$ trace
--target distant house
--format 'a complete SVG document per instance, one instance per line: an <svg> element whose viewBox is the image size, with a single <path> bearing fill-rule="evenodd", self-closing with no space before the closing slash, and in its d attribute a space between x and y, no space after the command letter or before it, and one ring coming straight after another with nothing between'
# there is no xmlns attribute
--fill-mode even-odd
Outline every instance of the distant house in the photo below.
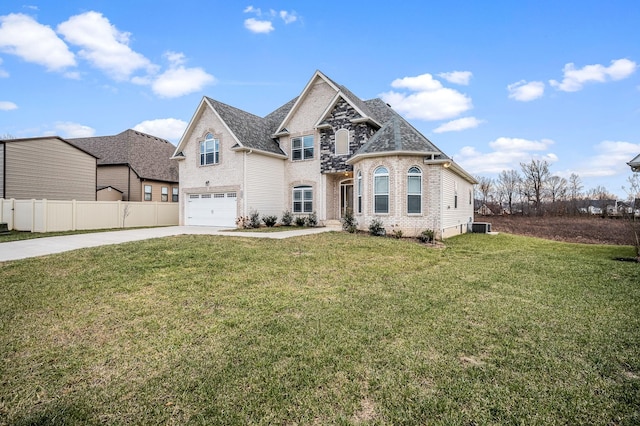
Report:
<svg viewBox="0 0 640 426"><path fill-rule="evenodd" d="M62 138L55 136L0 140L0 198L65 200L92 201L96 200L96 156Z"/></svg>
<svg viewBox="0 0 640 426"><path fill-rule="evenodd" d="M145 201L178 202L178 190L179 184L177 164L170 159L176 147L167 140L130 129L116 135L110 136L68 139L72 144L98 157L97 166L97 181L95 189L98 201L111 201L117 199L125 201Z"/></svg>
<svg viewBox="0 0 640 426"><path fill-rule="evenodd" d="M482 204L480 208L476 211L476 213L483 216L487 216L494 215L493 211L485 204Z"/></svg>
<svg viewBox="0 0 640 426"><path fill-rule="evenodd" d="M640 154L634 158L634 159L627 163L631 168L633 172L640 172Z"/></svg>
<svg viewBox="0 0 640 426"><path fill-rule="evenodd" d="M235 218L257 212L262 215L278 215L287 210L297 217L315 213L321 223L339 222L348 212L353 214L362 230L375 221L381 221L383 225L409 233L431 228L438 236L445 237L467 232L469 223L473 221L473 186L477 181L383 101L379 98L364 101L317 70L299 95L263 118L206 97L201 100L173 156L180 164L180 223L188 225L235 226Z"/></svg>

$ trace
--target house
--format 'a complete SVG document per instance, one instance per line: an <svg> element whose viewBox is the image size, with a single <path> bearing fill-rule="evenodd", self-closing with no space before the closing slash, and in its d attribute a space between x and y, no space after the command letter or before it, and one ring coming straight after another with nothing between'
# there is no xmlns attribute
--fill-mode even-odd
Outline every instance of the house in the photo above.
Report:
<svg viewBox="0 0 640 426"><path fill-rule="evenodd" d="M480 208L476 210L476 213L480 215L485 216L494 215L493 211L485 204L483 203Z"/></svg>
<svg viewBox="0 0 640 426"><path fill-rule="evenodd" d="M134 130L128 129L116 135L109 136L68 139L72 144L98 157L97 168L97 183L95 189L98 201L145 201L178 202L178 166L170 159L174 152L175 146L166 140Z"/></svg>
<svg viewBox="0 0 640 426"><path fill-rule="evenodd" d="M627 163L631 168L633 172L640 172L640 154L638 154L634 159Z"/></svg>
<svg viewBox="0 0 640 426"><path fill-rule="evenodd" d="M96 156L70 143L66 140L56 136L0 140L0 198L11 199L38 199L92 201L96 201Z"/></svg>
<svg viewBox="0 0 640 426"><path fill-rule="evenodd" d="M336 83L317 70L298 96L262 118L207 97L202 98L173 156L178 162L180 173L180 223L188 225L235 226L235 218L257 212L261 215L280 215L287 210L295 216L315 213L320 223L338 223L347 211L352 211L360 229L367 229L374 219L380 219L384 226L402 230L405 235L415 235L426 229L434 230L440 238L466 232L473 219L473 186L476 180L379 98L363 101L345 87Z"/></svg>

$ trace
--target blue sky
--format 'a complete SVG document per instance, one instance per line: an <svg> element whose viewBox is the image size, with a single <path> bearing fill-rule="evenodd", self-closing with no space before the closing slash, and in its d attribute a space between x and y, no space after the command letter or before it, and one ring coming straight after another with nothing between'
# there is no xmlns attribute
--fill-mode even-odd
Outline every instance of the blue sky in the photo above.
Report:
<svg viewBox="0 0 640 426"><path fill-rule="evenodd" d="M1 0L0 5L0 136L27 137L56 134L62 137L105 136L133 128L177 142L204 94L262 117L299 94L317 68L364 100L381 96L448 155L474 175L495 178L501 170L520 169L519 163L536 159L548 160L553 174L568 178L571 173L578 173L586 190L600 185L623 198L622 187L631 173L626 163L640 152L640 1L471 1L374 3L369 1L171 1L164 0L30 1Z"/></svg>

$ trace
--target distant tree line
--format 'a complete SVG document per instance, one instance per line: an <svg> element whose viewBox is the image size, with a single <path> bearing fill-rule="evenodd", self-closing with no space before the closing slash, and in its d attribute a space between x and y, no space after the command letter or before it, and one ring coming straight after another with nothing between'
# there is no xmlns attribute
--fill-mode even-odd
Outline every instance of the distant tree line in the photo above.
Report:
<svg viewBox="0 0 640 426"><path fill-rule="evenodd" d="M484 205L495 214L542 215L546 214L561 215L577 215L583 213L588 203L594 207L601 209L603 215L607 214L608 205L616 202L617 197L600 185L586 191L578 174L572 173L568 179L552 174L549 163L544 160L532 160L528 163L520 163L520 170L504 170L494 179L482 176L476 178L479 182L476 188L476 211ZM632 192L628 194L632 207L634 202L640 195Z"/></svg>

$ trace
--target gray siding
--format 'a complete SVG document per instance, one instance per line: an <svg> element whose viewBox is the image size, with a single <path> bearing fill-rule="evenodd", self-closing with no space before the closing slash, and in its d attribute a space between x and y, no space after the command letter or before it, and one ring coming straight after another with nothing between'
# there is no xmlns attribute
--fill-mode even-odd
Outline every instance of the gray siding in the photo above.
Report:
<svg viewBox="0 0 640 426"><path fill-rule="evenodd" d="M5 146L6 163L5 197L19 199L84 200L82 201L92 201L96 199L96 158L57 138L52 137L27 140L6 141Z"/></svg>

